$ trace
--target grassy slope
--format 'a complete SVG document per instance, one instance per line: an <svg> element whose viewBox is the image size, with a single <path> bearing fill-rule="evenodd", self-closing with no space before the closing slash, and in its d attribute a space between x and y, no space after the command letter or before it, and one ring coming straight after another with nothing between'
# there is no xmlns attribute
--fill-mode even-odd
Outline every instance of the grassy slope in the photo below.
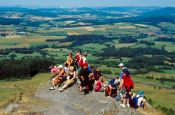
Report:
<svg viewBox="0 0 175 115"><path fill-rule="evenodd" d="M46 85L50 76L50 74L44 73L43 74L39 74L37 75L33 78L28 80L10 81L0 81L0 94L1 92L0 99L0 106L1 108L11 102L16 102L25 103L29 104L29 105L38 103L39 102L32 98L36 91L38 86L45 85ZM172 100L170 100L175 98L175 95L174 90L162 89L164 88L160 89L156 88L156 89L152 86L136 83L135 86L135 90L134 88L133 92L137 92L139 90L144 90L147 98L153 100L154 107L155 106L160 105L165 106L169 108L175 108L175 106ZM166 95L167 94L169 95Z"/></svg>
<svg viewBox="0 0 175 115"><path fill-rule="evenodd" d="M26 80L12 81L0 81L0 108L2 108L7 105L7 104L12 102L25 103L30 105L31 104L36 102L36 100L31 98L34 96L36 89L37 91L38 86L42 85L43 84L47 84L48 80L50 76L50 74L45 73L43 74L39 74L34 77L31 79Z"/></svg>

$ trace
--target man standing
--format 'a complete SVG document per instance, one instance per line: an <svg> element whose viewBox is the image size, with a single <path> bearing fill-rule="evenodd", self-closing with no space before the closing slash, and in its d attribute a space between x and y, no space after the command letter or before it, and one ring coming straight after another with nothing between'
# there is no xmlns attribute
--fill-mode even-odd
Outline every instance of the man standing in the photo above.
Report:
<svg viewBox="0 0 175 115"><path fill-rule="evenodd" d="M118 65L121 69L120 75L119 76L121 81L123 74L123 69L126 68L123 63L121 63Z"/></svg>
<svg viewBox="0 0 175 115"><path fill-rule="evenodd" d="M83 91L83 87L86 87L86 91L88 94L89 90L89 85L88 87L89 81L89 74L90 72L88 70L88 63L86 62L81 69L79 75L80 83L81 81L80 88L80 92Z"/></svg>

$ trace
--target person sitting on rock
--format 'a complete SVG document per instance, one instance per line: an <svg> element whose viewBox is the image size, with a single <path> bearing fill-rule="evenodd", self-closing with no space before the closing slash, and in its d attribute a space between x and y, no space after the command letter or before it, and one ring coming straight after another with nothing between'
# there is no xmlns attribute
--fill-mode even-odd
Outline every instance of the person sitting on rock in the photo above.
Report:
<svg viewBox="0 0 175 115"><path fill-rule="evenodd" d="M52 80L52 78L53 78L59 74L59 69L56 65L54 66L49 67L50 71L52 75L53 76L49 79Z"/></svg>
<svg viewBox="0 0 175 115"><path fill-rule="evenodd" d="M111 79L109 82L108 88L106 89L106 93L107 95L105 96L115 97L117 95L117 91L119 83L119 77L116 77L116 79Z"/></svg>
<svg viewBox="0 0 175 115"><path fill-rule="evenodd" d="M67 62L68 66L68 67L72 66L74 62L73 60L72 53L69 53L69 54L65 63L66 64Z"/></svg>
<svg viewBox="0 0 175 115"><path fill-rule="evenodd" d="M95 81L94 87L94 91L97 92L103 92L104 90L104 86L103 82L104 84L103 77L100 77L99 80Z"/></svg>
<svg viewBox="0 0 175 115"><path fill-rule="evenodd" d="M126 107L126 106L130 107L129 101L130 95L131 88L132 90L134 88L134 84L131 78L130 73L128 70L129 69L123 69L123 74L122 78L120 82L119 91L121 89L125 89L126 91L126 93L123 97L123 103L119 105L123 106L121 107Z"/></svg>
<svg viewBox="0 0 175 115"><path fill-rule="evenodd" d="M92 71L91 72L89 68L88 70L90 74L89 75L89 90L92 91L94 86L95 81L94 74Z"/></svg>
<svg viewBox="0 0 175 115"><path fill-rule="evenodd" d="M95 80L97 80L102 76L103 76L100 68L99 67L95 69L94 69L93 73L94 73Z"/></svg>
<svg viewBox="0 0 175 115"><path fill-rule="evenodd" d="M59 67L59 73L56 77L52 78L52 88L51 86L50 90L54 90L57 84L61 83L67 80L66 75L64 74L66 74L64 69L62 65L59 65L58 69Z"/></svg>
<svg viewBox="0 0 175 115"><path fill-rule="evenodd" d="M70 66L68 74L66 83L63 87L58 90L61 92L62 92L67 88L72 85L76 82L76 72L74 67L72 66Z"/></svg>
<svg viewBox="0 0 175 115"><path fill-rule="evenodd" d="M135 109L140 108L145 108L146 106L146 99L144 97L144 92L145 91L141 90L140 91L139 90L137 94L134 94L133 92L130 102L131 106Z"/></svg>

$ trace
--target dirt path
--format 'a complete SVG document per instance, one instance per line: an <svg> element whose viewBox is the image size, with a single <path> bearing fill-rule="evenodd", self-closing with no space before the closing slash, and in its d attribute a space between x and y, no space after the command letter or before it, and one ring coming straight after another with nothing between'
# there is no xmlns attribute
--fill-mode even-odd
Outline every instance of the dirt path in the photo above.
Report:
<svg viewBox="0 0 175 115"><path fill-rule="evenodd" d="M78 87L75 83L75 85L61 93L60 93L58 89L50 91L49 91L47 86L40 87L36 94L36 97L53 103L52 105L47 108L45 108L38 110L41 114L48 115L139 115L137 114L139 113L135 112L129 108L123 108L119 106L120 102L115 102L117 101L113 98L108 98L104 96L104 93L102 93L90 92L90 94L84 95L79 93L78 88Z"/></svg>

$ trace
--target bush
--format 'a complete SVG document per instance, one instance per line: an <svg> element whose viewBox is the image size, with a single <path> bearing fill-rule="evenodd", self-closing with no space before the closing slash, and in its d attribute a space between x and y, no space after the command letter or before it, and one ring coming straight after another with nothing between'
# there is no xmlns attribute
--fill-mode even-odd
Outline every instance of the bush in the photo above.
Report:
<svg viewBox="0 0 175 115"><path fill-rule="evenodd" d="M138 42L138 40L132 37L124 37L126 38L121 38L119 41L119 43L131 43Z"/></svg>
<svg viewBox="0 0 175 115"><path fill-rule="evenodd" d="M144 44L148 46L152 46L156 44L153 42L148 41L144 40L142 40L138 43L143 44Z"/></svg>
<svg viewBox="0 0 175 115"><path fill-rule="evenodd" d="M172 88L175 89L175 85L173 85Z"/></svg>
<svg viewBox="0 0 175 115"><path fill-rule="evenodd" d="M148 103L151 105L153 105L153 103L152 99L148 99Z"/></svg>
<svg viewBox="0 0 175 115"><path fill-rule="evenodd" d="M160 105L156 106L156 109L158 109L165 113L165 114L170 115L174 115L174 113L173 109L164 107Z"/></svg>

